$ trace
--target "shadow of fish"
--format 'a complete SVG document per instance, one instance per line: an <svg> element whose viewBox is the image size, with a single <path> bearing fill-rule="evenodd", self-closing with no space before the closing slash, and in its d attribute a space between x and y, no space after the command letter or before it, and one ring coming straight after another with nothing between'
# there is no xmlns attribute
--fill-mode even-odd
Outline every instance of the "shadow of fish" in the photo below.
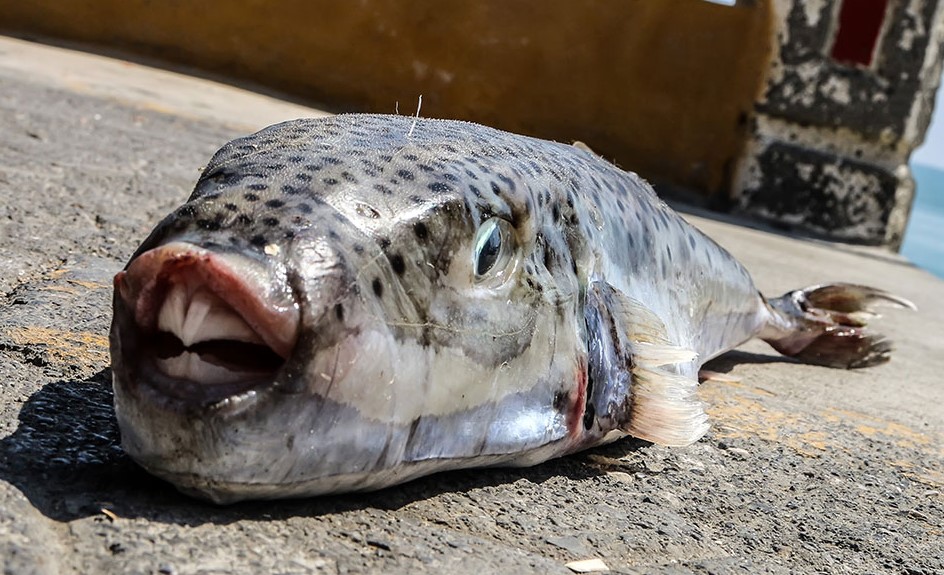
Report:
<svg viewBox="0 0 944 575"><path fill-rule="evenodd" d="M501 132L469 123L371 115L343 115L325 119L289 121L227 144L210 161L189 200L158 225L116 279L111 343L116 408L125 450L145 468L188 492L220 502L382 488L443 469L489 465L530 465L630 434L659 444L684 445L698 440L709 427L703 407L693 396L701 363L758 335L789 356L834 367L862 367L887 360L890 345L864 328L871 303L911 304L878 290L843 284L812 287L765 301L740 263L658 199L648 184L583 149Z"/></svg>

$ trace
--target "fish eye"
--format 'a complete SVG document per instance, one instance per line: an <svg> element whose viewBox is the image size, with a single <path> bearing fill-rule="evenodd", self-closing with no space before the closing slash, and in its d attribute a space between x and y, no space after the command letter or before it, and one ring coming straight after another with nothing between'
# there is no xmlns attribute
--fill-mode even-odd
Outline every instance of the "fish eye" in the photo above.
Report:
<svg viewBox="0 0 944 575"><path fill-rule="evenodd" d="M475 271L476 279L481 279L493 271L502 271L510 258L513 247L513 235L510 224L504 219L494 217L485 221L478 229L474 243L473 266Z"/></svg>

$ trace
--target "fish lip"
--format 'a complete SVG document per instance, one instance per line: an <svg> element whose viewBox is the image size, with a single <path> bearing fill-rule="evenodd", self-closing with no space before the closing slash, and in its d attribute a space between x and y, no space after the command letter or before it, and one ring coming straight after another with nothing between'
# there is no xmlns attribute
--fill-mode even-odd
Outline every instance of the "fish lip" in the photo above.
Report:
<svg viewBox="0 0 944 575"><path fill-rule="evenodd" d="M279 302L273 301L269 289L258 280L257 274L245 273L245 268L262 267L247 257L232 258L186 242L173 242L150 250L135 258L124 271L118 273L115 278L115 290L133 312L136 323L146 330L155 329L162 297L173 275L186 269L198 275L203 285L227 303L240 314L270 348L286 360L290 356L296 342L300 320L298 306L295 300ZM144 282L137 281L139 277L147 278Z"/></svg>
<svg viewBox="0 0 944 575"><path fill-rule="evenodd" d="M275 387L291 360L300 322L298 306L286 283L285 292L272 294L260 277L267 278L263 264L242 256L222 255L189 243L173 242L145 252L130 262L127 268L115 276L115 296L112 335L112 355L116 392L119 387L160 410L179 413L188 412L224 412L242 409L269 388ZM235 310L250 326L268 347L284 360L280 366L225 383L209 383L171 376L158 367L154 339L158 332L157 318L163 303L163 297L174 277L185 270Z"/></svg>
<svg viewBox="0 0 944 575"><path fill-rule="evenodd" d="M153 362L153 358L148 357L130 365L130 371L136 376L129 380L135 383L137 395L147 395L147 401L160 411L184 414L197 412L204 416L212 413L225 415L243 410L258 401L259 397L272 387L275 379L271 378L248 379L237 384L210 387L205 384L168 376L159 370Z"/></svg>

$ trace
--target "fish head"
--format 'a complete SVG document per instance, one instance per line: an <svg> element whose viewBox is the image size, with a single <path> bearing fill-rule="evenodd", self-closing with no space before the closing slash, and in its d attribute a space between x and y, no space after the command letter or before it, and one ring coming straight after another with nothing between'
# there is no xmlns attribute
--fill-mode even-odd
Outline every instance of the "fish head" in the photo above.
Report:
<svg viewBox="0 0 944 575"><path fill-rule="evenodd" d="M186 491L221 502L380 488L442 469L497 464L528 464L571 449L580 439L587 381L576 268L565 234L552 231L535 204L551 176L525 178L508 154L457 123L422 121L414 128L407 117L343 116L282 124L228 144L209 163L189 200L159 225L116 278L111 342L116 409L124 448L142 466Z"/></svg>

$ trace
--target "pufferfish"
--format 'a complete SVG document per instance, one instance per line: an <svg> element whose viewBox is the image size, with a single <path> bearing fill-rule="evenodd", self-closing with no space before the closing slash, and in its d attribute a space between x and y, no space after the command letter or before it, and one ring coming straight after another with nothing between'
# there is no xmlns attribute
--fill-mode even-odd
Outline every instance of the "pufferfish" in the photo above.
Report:
<svg viewBox="0 0 944 575"><path fill-rule="evenodd" d="M846 283L815 286L765 300L741 263L662 202L644 180L579 147L525 137L470 123L384 115L351 115L284 122L224 145L205 168L187 202L161 221L116 277L111 345L116 411L125 451L142 467L189 493L220 502L378 489L442 470L486 466L528 466L629 435L659 444L681 446L696 442L710 427L703 405L695 396L699 367L706 361L757 336L783 354L816 364L850 369L887 361L891 345L864 327L874 303L913 307L905 300L876 289Z"/></svg>

